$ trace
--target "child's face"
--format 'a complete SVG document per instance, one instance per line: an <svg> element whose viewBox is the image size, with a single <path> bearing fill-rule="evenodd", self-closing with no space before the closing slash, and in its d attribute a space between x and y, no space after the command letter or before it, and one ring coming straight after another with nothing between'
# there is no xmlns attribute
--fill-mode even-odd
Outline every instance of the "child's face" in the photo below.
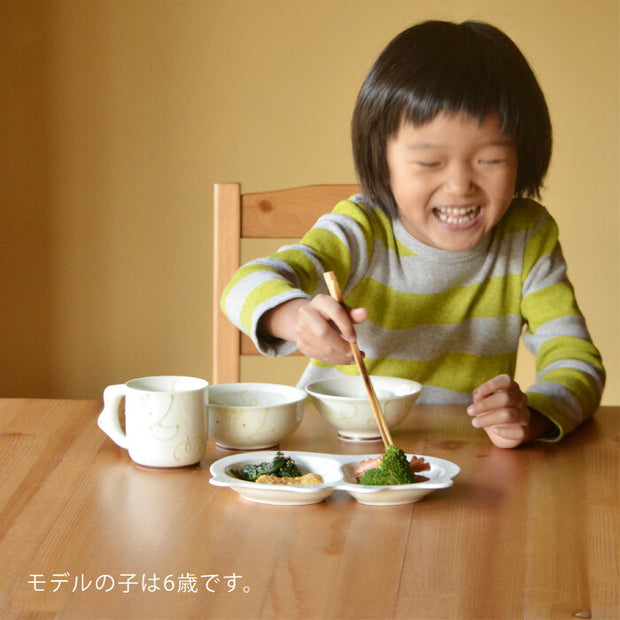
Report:
<svg viewBox="0 0 620 620"><path fill-rule="evenodd" d="M387 142L387 159L390 175L390 185L397 204L400 219L407 230L420 241L437 248L458 252L473 248L495 225L507 210L514 195L518 163L516 150L512 141L501 133L498 116L494 114L488 116L482 124L470 117L440 113L431 121L421 126L405 123Z"/></svg>

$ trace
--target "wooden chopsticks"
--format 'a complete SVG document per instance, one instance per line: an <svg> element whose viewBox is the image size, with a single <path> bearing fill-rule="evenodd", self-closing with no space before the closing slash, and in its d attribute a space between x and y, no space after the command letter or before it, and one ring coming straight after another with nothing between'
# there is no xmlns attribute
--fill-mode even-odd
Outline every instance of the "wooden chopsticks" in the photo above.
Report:
<svg viewBox="0 0 620 620"><path fill-rule="evenodd" d="M357 366L364 383L382 439L386 447L393 444L390 432L379 402L371 382L360 351L357 343L351 341L350 346ZM330 295L337 301L342 304L343 300L341 291L336 277L334 272L326 272L324 276Z"/></svg>

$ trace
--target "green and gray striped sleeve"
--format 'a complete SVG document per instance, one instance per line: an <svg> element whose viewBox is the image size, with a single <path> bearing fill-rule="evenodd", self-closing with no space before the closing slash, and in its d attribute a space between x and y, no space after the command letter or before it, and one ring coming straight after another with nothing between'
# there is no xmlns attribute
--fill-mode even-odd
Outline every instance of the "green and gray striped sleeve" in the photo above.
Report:
<svg viewBox="0 0 620 620"><path fill-rule="evenodd" d="M559 438L574 429L593 413L599 405L605 380L605 373L600 354L591 341L584 318L578 306L572 286L566 275L566 265L559 245L557 224L550 216L542 218L529 239L524 258L521 310L527 326L523 336L524 345L536 356L536 382L527 389L528 404L548 417L557 425Z"/></svg>

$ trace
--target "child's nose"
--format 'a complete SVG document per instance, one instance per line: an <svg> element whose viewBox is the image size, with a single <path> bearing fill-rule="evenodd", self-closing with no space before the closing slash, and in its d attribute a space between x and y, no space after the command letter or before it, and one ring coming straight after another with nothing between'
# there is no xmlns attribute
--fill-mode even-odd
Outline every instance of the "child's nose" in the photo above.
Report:
<svg viewBox="0 0 620 620"><path fill-rule="evenodd" d="M449 191L457 195L465 195L471 192L475 185L474 176L472 169L468 164L460 163L449 167L447 170L447 174L446 185Z"/></svg>

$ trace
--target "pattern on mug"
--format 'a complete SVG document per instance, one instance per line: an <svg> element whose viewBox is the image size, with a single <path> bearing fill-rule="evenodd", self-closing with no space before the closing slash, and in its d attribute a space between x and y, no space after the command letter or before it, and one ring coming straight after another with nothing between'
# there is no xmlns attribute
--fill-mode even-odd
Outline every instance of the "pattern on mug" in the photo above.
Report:
<svg viewBox="0 0 620 620"><path fill-rule="evenodd" d="M141 398L148 406L139 409L140 412L144 411L146 413L139 413L134 420L135 426L144 429L150 429L154 437L163 441L168 441L172 439L177 435L179 428L179 424L165 424L164 421L172 409L174 401L174 394L166 395L158 394L152 399L150 394L144 394Z"/></svg>

